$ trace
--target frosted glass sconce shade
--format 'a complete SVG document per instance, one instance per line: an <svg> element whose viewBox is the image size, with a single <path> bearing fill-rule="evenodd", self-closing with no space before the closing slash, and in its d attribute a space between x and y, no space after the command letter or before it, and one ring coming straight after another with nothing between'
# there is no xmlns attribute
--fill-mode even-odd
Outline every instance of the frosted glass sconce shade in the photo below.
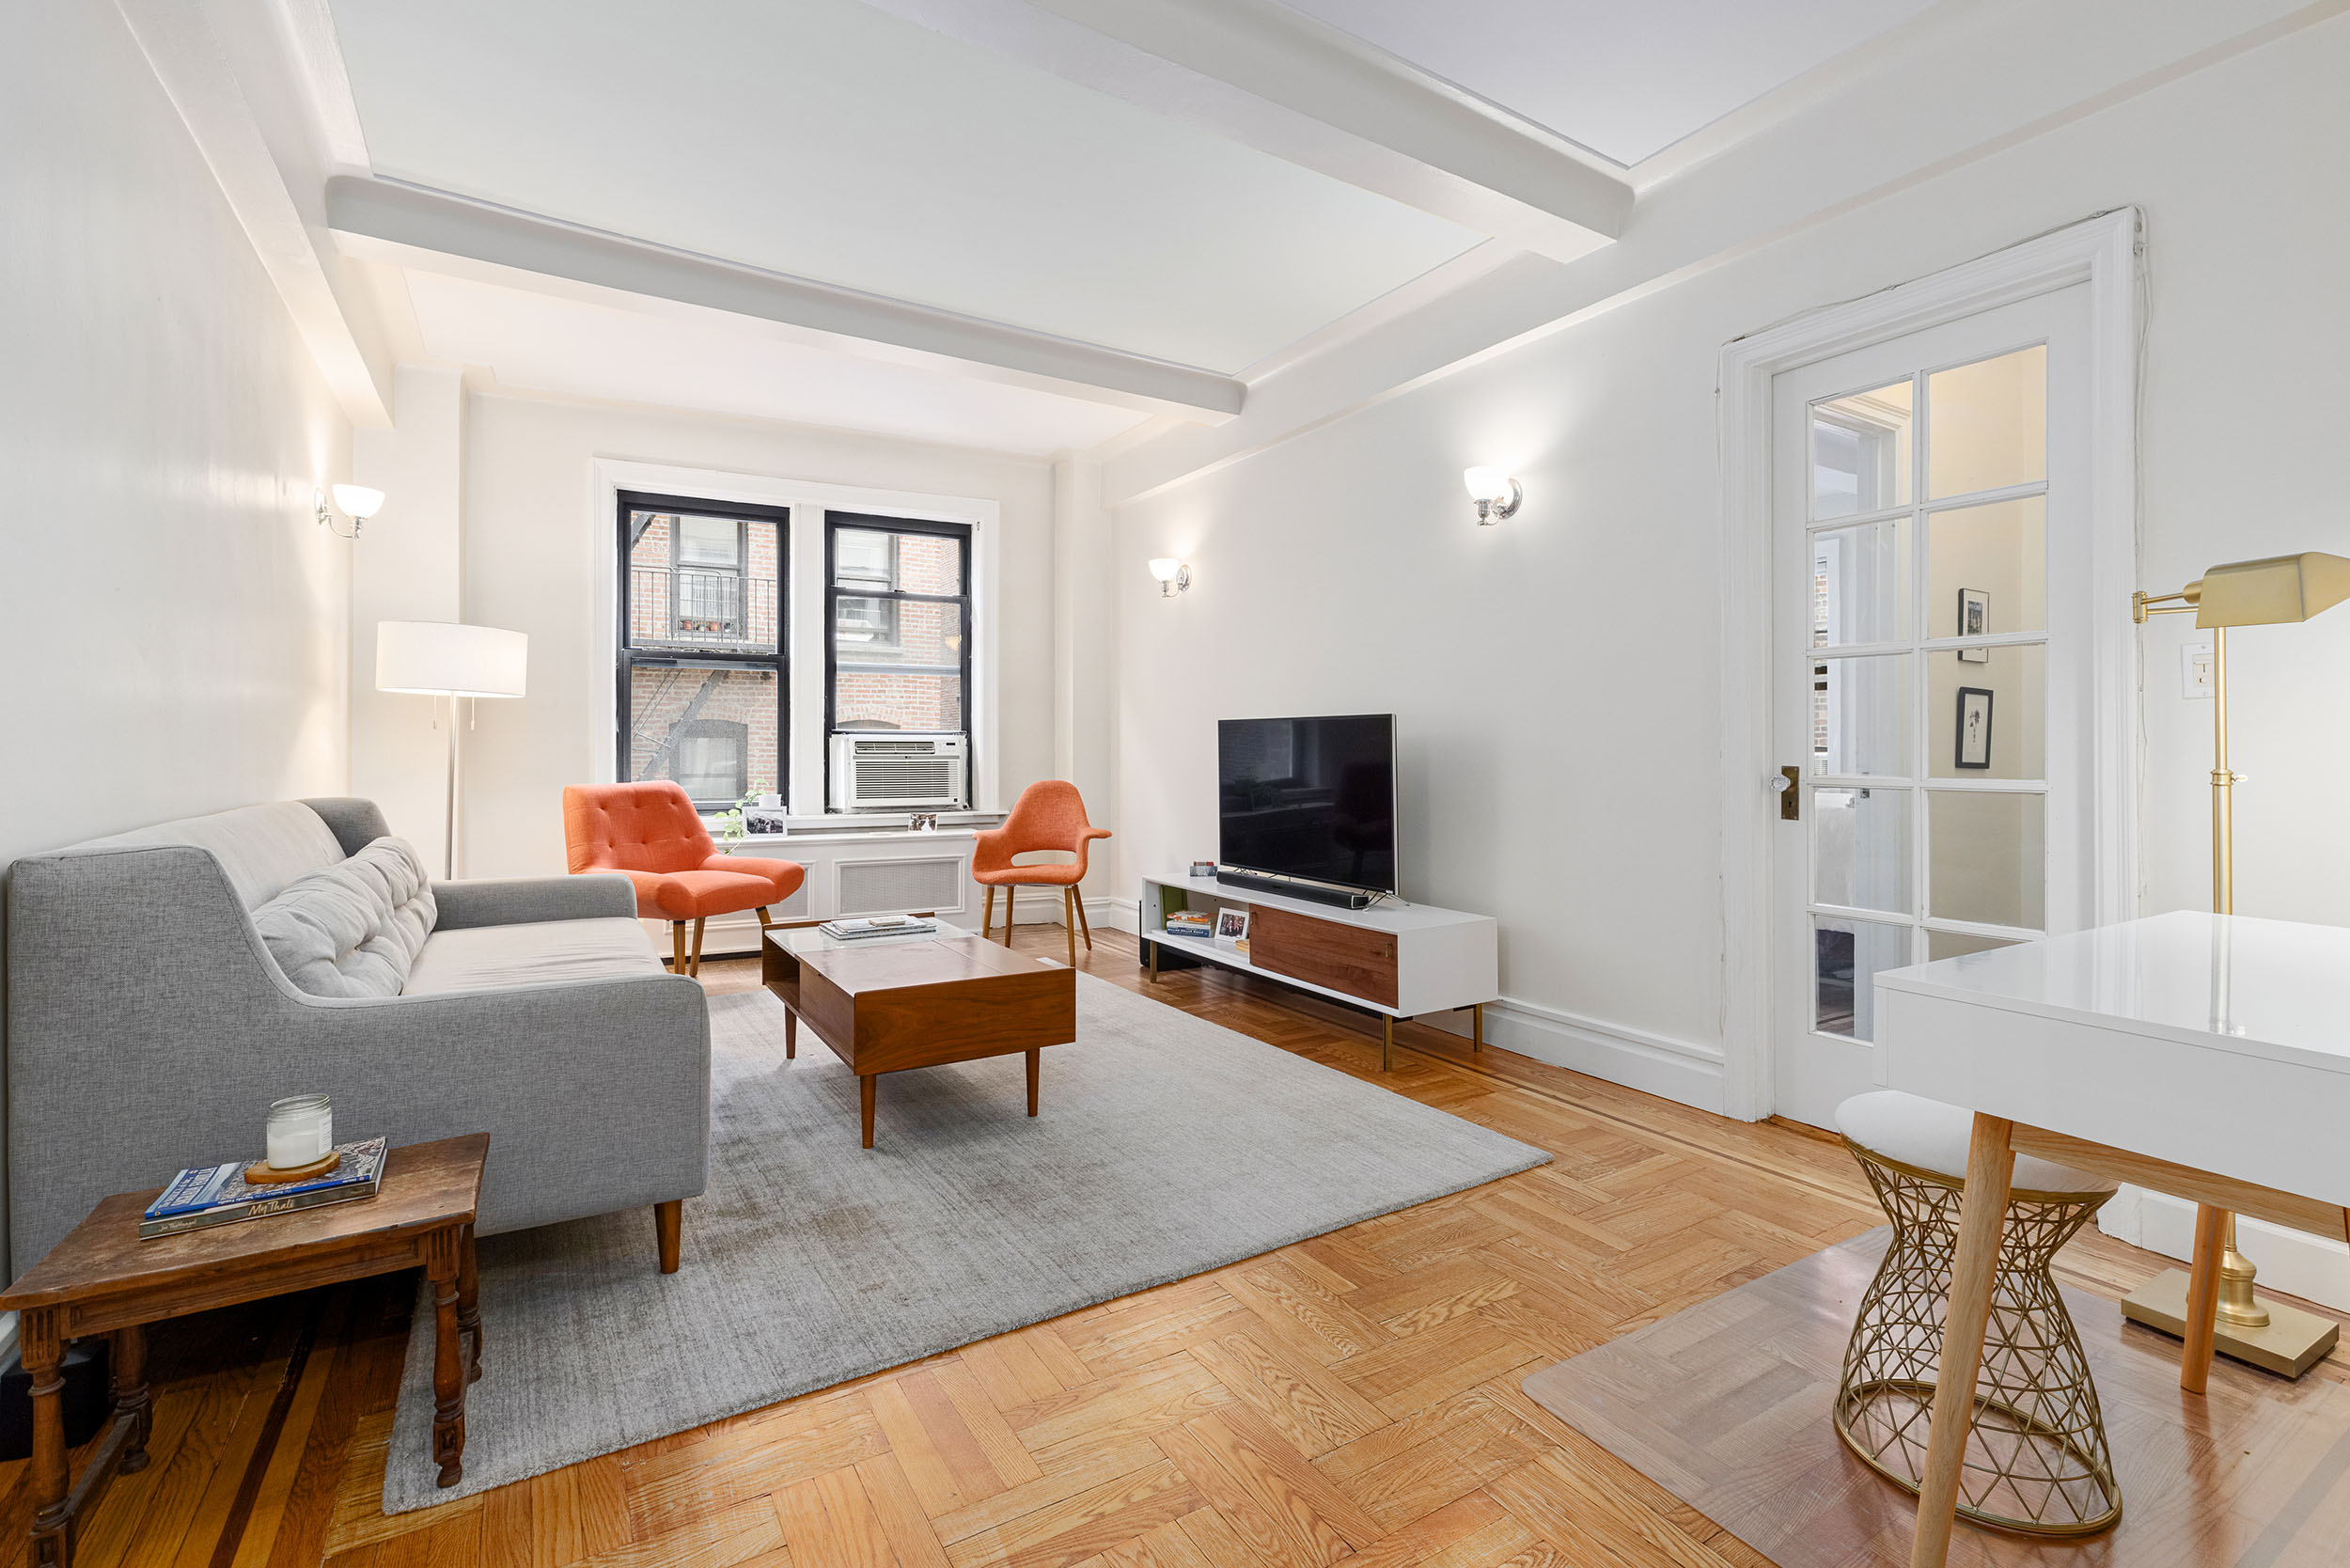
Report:
<svg viewBox="0 0 2350 1568"><path fill-rule="evenodd" d="M1160 582L1163 597L1171 598L1189 588L1190 574L1186 564L1174 557L1152 558L1149 563L1152 575Z"/></svg>
<svg viewBox="0 0 2350 1568"><path fill-rule="evenodd" d="M337 484L332 487L336 507L360 523L369 519L380 510L385 498L383 491L354 484Z"/></svg>

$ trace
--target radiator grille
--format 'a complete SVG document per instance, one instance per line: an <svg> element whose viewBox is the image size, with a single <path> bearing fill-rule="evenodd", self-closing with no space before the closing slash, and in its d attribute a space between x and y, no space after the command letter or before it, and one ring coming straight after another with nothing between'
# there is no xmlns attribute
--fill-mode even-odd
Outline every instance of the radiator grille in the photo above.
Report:
<svg viewBox="0 0 2350 1568"><path fill-rule="evenodd" d="M899 859L838 862L838 913L844 917L898 913L920 910L960 911L964 882L964 861L960 857L934 859Z"/></svg>

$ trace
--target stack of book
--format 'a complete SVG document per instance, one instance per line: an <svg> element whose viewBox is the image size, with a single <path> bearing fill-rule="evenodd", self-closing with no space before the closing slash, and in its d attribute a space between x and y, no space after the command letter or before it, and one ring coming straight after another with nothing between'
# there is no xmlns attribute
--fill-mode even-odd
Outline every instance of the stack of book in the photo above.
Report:
<svg viewBox="0 0 2350 1568"><path fill-rule="evenodd" d="M139 1235L146 1239L376 1196L385 1158L386 1138L376 1138L336 1146L341 1159L336 1169L310 1181L286 1184L255 1184L244 1180L248 1161L182 1170L142 1214Z"/></svg>
<svg viewBox="0 0 2350 1568"><path fill-rule="evenodd" d="M818 927L824 935L846 940L888 936L901 936L934 933L938 928L937 920L927 917L888 916L872 917L829 920Z"/></svg>
<svg viewBox="0 0 2350 1568"><path fill-rule="evenodd" d="M1170 934L1204 937L1212 937L1214 933L1214 917L1210 913L1183 910L1167 914L1165 920L1165 931Z"/></svg>

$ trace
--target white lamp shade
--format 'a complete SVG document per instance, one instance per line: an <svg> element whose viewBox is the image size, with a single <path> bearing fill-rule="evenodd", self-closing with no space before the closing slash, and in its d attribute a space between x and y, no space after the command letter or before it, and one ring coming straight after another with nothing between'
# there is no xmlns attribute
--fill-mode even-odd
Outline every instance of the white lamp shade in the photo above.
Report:
<svg viewBox="0 0 2350 1568"><path fill-rule="evenodd" d="M385 497L383 491L354 484L335 484L332 489L336 506L348 516L363 521L372 517L380 509Z"/></svg>
<svg viewBox="0 0 2350 1568"><path fill-rule="evenodd" d="M1512 481L1510 476L1499 468L1480 466L1466 469L1464 474L1465 486L1470 498L1474 500L1499 502L1507 500L1512 493Z"/></svg>
<svg viewBox="0 0 2350 1568"><path fill-rule="evenodd" d="M379 623L376 682L379 691L439 696L523 697L525 689L527 635L495 628L446 622L384 621Z"/></svg>
<svg viewBox="0 0 2350 1568"><path fill-rule="evenodd" d="M1173 557L1150 559L1149 568L1152 576L1163 583L1173 579L1181 568L1182 562Z"/></svg>

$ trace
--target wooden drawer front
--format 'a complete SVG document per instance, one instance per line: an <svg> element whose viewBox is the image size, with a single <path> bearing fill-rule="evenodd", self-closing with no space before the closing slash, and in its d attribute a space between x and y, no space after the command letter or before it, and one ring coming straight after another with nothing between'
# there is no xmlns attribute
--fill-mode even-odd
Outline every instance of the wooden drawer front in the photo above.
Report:
<svg viewBox="0 0 2350 1568"><path fill-rule="evenodd" d="M1399 995L1394 934L1319 919L1278 909L1259 906L1253 912L1249 933L1250 961L1261 968L1392 1008Z"/></svg>

